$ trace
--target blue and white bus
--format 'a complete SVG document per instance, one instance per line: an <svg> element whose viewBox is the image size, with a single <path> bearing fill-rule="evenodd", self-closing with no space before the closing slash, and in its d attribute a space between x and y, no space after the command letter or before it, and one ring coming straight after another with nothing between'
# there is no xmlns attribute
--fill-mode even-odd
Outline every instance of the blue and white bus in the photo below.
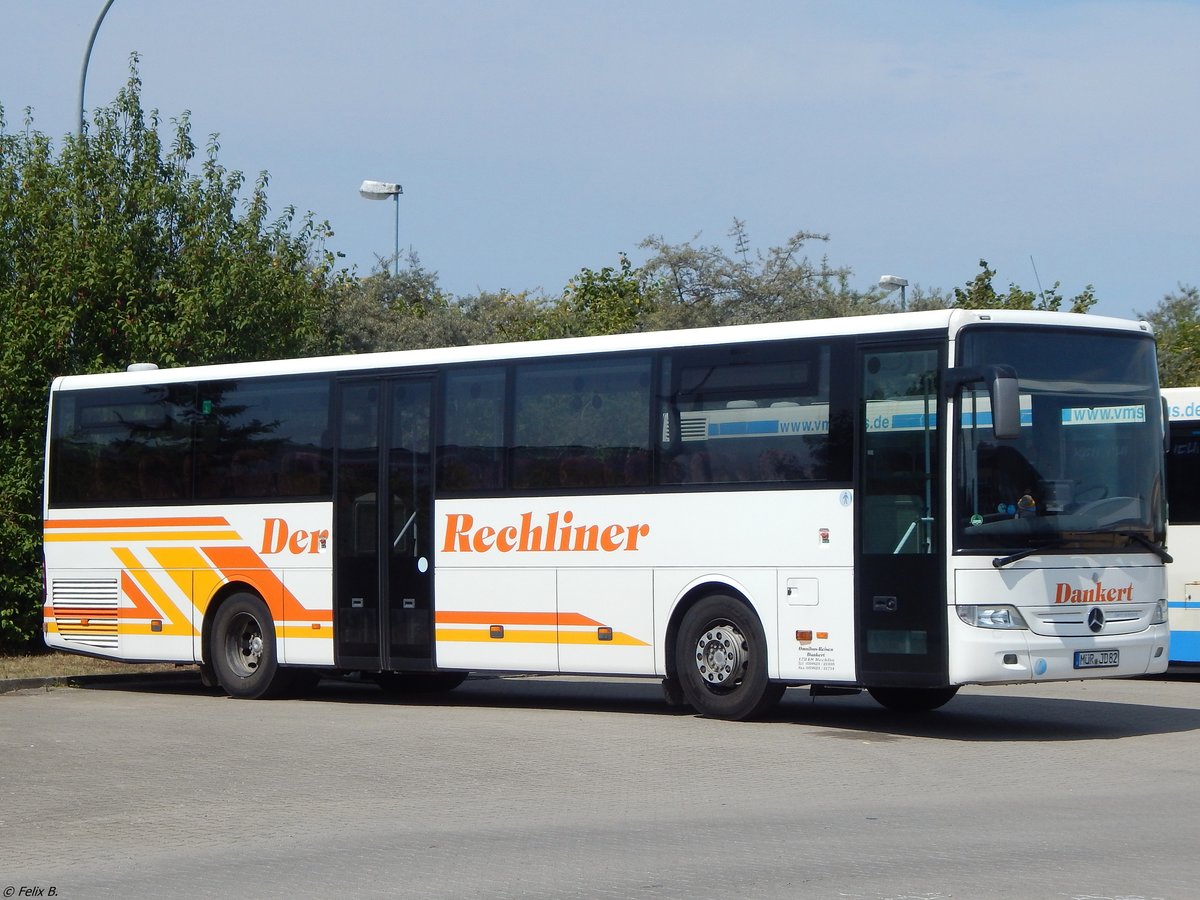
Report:
<svg viewBox="0 0 1200 900"><path fill-rule="evenodd" d="M1169 441L1167 457L1167 485L1170 551L1175 560L1168 568L1169 619L1172 632L1170 658L1173 663L1200 663L1200 387L1163 389L1162 393L1169 414Z"/></svg>

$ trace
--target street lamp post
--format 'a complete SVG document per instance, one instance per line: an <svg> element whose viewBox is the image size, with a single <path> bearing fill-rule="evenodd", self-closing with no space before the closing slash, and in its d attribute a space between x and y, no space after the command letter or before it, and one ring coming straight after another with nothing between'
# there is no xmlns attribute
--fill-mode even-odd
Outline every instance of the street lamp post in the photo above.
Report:
<svg viewBox="0 0 1200 900"><path fill-rule="evenodd" d="M92 49L101 24L114 0L107 0L95 23L88 41L83 60L80 78L78 104L78 137L82 140L84 125L84 93L88 66Z"/></svg>
<svg viewBox="0 0 1200 900"><path fill-rule="evenodd" d="M382 200L392 197L395 203L395 228L394 275L398 278L399 256L399 211L398 200L403 191L402 186L397 183L364 180L359 189L359 193L363 198L373 200Z"/></svg>
<svg viewBox="0 0 1200 900"><path fill-rule="evenodd" d="M901 301L900 306L902 311L906 311L906 288L909 282L905 278L893 275L882 275L879 280L879 285L883 290L886 295L899 287Z"/></svg>

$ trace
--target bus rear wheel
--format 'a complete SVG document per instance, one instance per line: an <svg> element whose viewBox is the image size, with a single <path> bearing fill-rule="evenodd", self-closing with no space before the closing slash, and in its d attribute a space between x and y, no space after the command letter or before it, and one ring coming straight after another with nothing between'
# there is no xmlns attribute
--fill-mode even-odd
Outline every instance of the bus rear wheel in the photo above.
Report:
<svg viewBox="0 0 1200 900"><path fill-rule="evenodd" d="M786 685L768 680L765 634L758 619L744 603L726 595L712 595L701 600L684 614L676 644L676 673L685 698L696 711L707 717L734 720L746 720L762 715L774 706L782 696Z"/></svg>
<svg viewBox="0 0 1200 900"><path fill-rule="evenodd" d="M951 700L957 694L958 686L936 688L878 687L867 687L869 694L879 703L889 710L900 712L927 712L940 708Z"/></svg>
<svg viewBox="0 0 1200 900"><path fill-rule="evenodd" d="M232 697L246 699L260 699L282 696L292 684L291 672L279 666L273 619L266 605L258 596L248 593L240 593L232 596L221 605L214 618L211 646L212 664L219 686Z"/></svg>

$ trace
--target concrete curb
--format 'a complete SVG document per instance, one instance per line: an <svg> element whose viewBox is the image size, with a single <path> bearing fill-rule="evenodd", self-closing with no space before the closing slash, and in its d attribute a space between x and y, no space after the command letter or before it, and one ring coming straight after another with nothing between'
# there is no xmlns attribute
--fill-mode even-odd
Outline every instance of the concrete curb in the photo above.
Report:
<svg viewBox="0 0 1200 900"><path fill-rule="evenodd" d="M177 672L167 671L163 672L122 673L85 675L51 676L35 678L0 680L0 694L9 693L23 690L46 689L58 687L81 687L90 685L105 684L138 683L146 681L172 683L200 682L199 671Z"/></svg>

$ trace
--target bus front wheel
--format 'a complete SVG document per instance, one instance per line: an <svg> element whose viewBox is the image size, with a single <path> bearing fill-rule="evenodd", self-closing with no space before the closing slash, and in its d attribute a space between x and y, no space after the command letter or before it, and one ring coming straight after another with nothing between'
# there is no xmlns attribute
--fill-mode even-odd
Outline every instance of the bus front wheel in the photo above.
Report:
<svg viewBox="0 0 1200 900"><path fill-rule="evenodd" d="M211 648L212 663L218 683L225 692L234 698L253 699L275 697L285 693L291 683L290 671L281 667L278 662L274 624L266 604L254 594L240 593L232 596L221 605L214 618Z"/></svg>
<svg viewBox="0 0 1200 900"><path fill-rule="evenodd" d="M747 605L729 596L713 595L701 599L684 614L676 644L676 673L685 698L696 711L707 717L734 720L746 720L764 714L782 698L786 685L768 680L765 634L759 621Z"/></svg>

